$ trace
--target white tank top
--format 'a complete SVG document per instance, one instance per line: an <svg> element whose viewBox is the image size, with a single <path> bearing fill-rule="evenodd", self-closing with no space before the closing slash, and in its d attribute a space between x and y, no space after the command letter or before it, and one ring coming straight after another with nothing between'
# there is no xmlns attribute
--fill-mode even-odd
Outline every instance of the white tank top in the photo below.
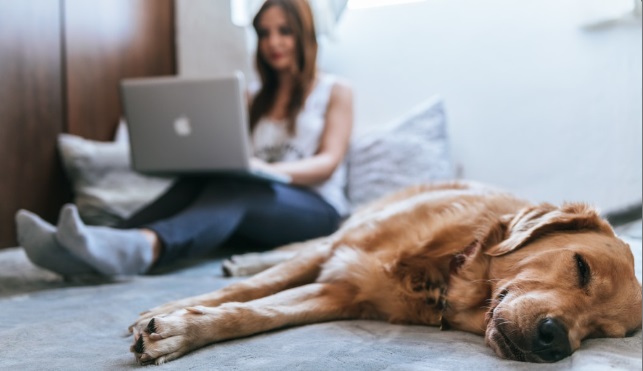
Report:
<svg viewBox="0 0 643 371"><path fill-rule="evenodd" d="M325 124L325 118L332 88L336 79L333 75L319 74L317 83L307 98L304 106L296 119L296 131L294 136L290 136L287 131L285 120L276 121L263 117L257 124L252 134L253 155L267 162L282 162L293 161L313 156L318 150ZM310 187L316 192L327 202L335 208L339 215L344 216L348 214L349 205L345 195L346 179L346 163L345 158L337 167L331 177L325 181L314 185Z"/></svg>

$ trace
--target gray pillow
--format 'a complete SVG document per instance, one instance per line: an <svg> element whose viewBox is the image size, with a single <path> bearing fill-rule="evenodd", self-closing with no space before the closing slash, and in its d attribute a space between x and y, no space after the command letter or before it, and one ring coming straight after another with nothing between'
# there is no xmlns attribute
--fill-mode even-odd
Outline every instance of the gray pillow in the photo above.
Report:
<svg viewBox="0 0 643 371"><path fill-rule="evenodd" d="M96 225L114 225L118 222L129 217L135 212L155 199L172 185L173 179L169 178L147 176L131 171L128 140L125 126L121 123L114 142L104 142L85 139L75 135L67 134L58 134L58 146L65 170L72 184L75 196L74 201L78 208L81 216L86 223Z"/></svg>
<svg viewBox="0 0 643 371"><path fill-rule="evenodd" d="M348 173L347 194L352 206L356 207L379 197L407 186L430 181L453 179L456 176L450 155L446 126L446 117L442 99L436 95L423 102L399 119L381 129L372 131L354 138L348 155Z"/></svg>

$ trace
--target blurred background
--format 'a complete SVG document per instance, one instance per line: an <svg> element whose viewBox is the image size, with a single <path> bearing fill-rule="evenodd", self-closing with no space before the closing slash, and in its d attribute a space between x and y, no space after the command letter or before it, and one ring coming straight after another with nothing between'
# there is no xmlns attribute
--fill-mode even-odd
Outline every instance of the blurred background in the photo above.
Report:
<svg viewBox="0 0 643 371"><path fill-rule="evenodd" d="M330 35L322 35L319 62L322 69L347 77L355 88L357 132L392 121L431 95L438 94L444 98L453 157L460 167L460 176L502 186L529 198L554 202L569 200L592 202L606 211L641 203L642 140L641 91L642 79L640 2L629 0L552 0L530 1L500 0L427 0L401 1L349 0ZM178 0L177 4L179 73L186 75L218 74L244 65L248 75L252 75L251 57L256 39L251 31L246 32L228 20L226 4L205 0ZM221 59L221 49L231 50Z"/></svg>
<svg viewBox="0 0 643 371"><path fill-rule="evenodd" d="M537 202L586 201L606 212L641 212L642 166L642 95L641 2L636 0L405 0L313 0L320 37L319 63L322 70L345 77L353 85L356 101L356 135L390 124L427 98L439 94L445 101L451 152L460 177L494 184ZM55 221L60 204L71 199L70 187L56 153L56 134L66 132L97 140L112 140L121 112L117 82L126 77L164 75L197 76L222 75L239 68L253 81L252 58L256 41L248 23L260 0L31 0L17 1L0 0L0 170L0 247L15 246L13 215L18 208L27 208Z"/></svg>

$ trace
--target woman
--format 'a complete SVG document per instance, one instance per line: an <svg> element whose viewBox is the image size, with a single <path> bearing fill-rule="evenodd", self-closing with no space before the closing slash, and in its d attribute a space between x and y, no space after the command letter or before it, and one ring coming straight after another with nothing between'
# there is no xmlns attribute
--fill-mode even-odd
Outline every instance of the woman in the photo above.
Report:
<svg viewBox="0 0 643 371"><path fill-rule="evenodd" d="M256 64L262 85L250 103L251 136L255 155L252 165L263 170L288 176L293 181L289 185L230 178L185 178L178 182L164 195L124 223L119 229L83 225L75 205L64 205L56 228L32 213L21 209L16 215L19 241L34 264L64 275L95 273L106 275L141 274L156 266L163 265L184 258L204 255L231 239L240 239L265 248L325 235L333 232L348 209L343 192L345 181L344 158L349 144L352 127L352 93L349 87L332 76L319 73L316 67L317 45L311 9L305 0L267 0L254 18L253 25L258 37Z"/></svg>

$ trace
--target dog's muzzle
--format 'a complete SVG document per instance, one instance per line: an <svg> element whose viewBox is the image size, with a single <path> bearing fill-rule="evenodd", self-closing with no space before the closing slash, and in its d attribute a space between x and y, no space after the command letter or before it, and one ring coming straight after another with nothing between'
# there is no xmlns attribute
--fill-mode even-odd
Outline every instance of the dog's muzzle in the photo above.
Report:
<svg viewBox="0 0 643 371"><path fill-rule="evenodd" d="M539 321L532 334L526 338L518 338L512 330L505 325L500 325L496 326L491 334L490 339L494 345L493 347L499 355L505 358L519 361L543 363L556 362L571 355L572 351L568 336L568 332L564 324L555 318L551 318L547 317Z"/></svg>
<svg viewBox="0 0 643 371"><path fill-rule="evenodd" d="M561 322L554 318L544 318L538 325L534 335L532 346L532 352L543 360L543 362L556 362L568 356L572 353L571 347L568 336L568 332L566 328Z"/></svg>

